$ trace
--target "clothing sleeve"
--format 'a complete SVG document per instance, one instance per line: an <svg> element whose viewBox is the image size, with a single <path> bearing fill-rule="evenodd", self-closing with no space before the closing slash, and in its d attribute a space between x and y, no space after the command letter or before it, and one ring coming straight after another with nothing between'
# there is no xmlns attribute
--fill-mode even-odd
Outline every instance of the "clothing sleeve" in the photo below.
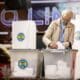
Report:
<svg viewBox="0 0 80 80"><path fill-rule="evenodd" d="M52 35L54 31L54 28L55 24L53 20L50 25L47 30L46 30L44 35L42 39L44 44L48 47L48 46L52 41L51 42Z"/></svg>

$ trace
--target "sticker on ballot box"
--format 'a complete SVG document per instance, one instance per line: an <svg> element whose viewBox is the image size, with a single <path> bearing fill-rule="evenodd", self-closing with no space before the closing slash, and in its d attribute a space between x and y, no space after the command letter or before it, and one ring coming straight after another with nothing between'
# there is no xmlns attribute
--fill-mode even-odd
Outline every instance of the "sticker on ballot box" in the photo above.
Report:
<svg viewBox="0 0 80 80"><path fill-rule="evenodd" d="M24 68L28 67L28 63L27 60L23 59L22 59L18 61L18 67L21 69L26 69Z"/></svg>
<svg viewBox="0 0 80 80"><path fill-rule="evenodd" d="M19 41L23 41L25 38L25 37L24 33L19 33L17 36L17 40Z"/></svg>
<svg viewBox="0 0 80 80"><path fill-rule="evenodd" d="M33 75L34 71L33 67L29 67L28 65L28 61L25 59L20 59L20 60L14 63L14 71L12 73L13 76L20 77L31 77Z"/></svg>

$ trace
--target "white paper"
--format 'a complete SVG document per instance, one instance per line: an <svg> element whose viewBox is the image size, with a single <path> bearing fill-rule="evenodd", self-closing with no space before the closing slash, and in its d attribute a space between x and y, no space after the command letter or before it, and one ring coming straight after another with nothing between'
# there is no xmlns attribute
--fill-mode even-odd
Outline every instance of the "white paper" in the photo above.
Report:
<svg viewBox="0 0 80 80"><path fill-rule="evenodd" d="M57 64L59 68L64 66L65 68L67 65L67 63L62 60L59 60L57 63Z"/></svg>
<svg viewBox="0 0 80 80"><path fill-rule="evenodd" d="M70 69L67 65L67 63L61 60L59 60L57 64L58 70L57 71L57 75L58 75L64 78L70 78Z"/></svg>
<svg viewBox="0 0 80 80"><path fill-rule="evenodd" d="M68 68L57 69L59 70L56 72L58 76L62 77L63 78L70 78L71 77L70 72L70 68L66 67Z"/></svg>
<svg viewBox="0 0 80 80"><path fill-rule="evenodd" d="M45 68L45 75L54 75L52 76L56 75L55 72L56 74L57 66L55 65L46 65Z"/></svg>
<svg viewBox="0 0 80 80"><path fill-rule="evenodd" d="M59 41L57 42L58 48L59 49L65 49L64 45Z"/></svg>
<svg viewBox="0 0 80 80"><path fill-rule="evenodd" d="M71 77L70 73L71 75L70 68L65 61L61 60L59 60L56 65L46 65L45 68L45 77L51 79L63 78L67 79L65 78L70 78Z"/></svg>

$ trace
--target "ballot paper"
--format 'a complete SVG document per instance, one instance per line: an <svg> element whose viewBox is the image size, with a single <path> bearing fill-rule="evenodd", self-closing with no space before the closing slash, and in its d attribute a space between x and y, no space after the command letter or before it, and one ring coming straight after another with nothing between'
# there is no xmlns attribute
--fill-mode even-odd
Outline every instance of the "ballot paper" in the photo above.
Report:
<svg viewBox="0 0 80 80"><path fill-rule="evenodd" d="M69 68L65 62L63 62L59 61L57 65L46 65L45 68L45 78L53 79L62 78L66 78L64 79L69 78L71 77L70 72L70 66Z"/></svg>
<svg viewBox="0 0 80 80"><path fill-rule="evenodd" d="M62 67L67 67L67 63L65 61L61 60L60 59L57 63L57 64L59 68Z"/></svg>
<svg viewBox="0 0 80 80"><path fill-rule="evenodd" d="M52 79L54 79L52 78L57 77L56 73L57 67L56 65L46 65L45 68L45 78L49 79L47 78Z"/></svg>
<svg viewBox="0 0 80 80"><path fill-rule="evenodd" d="M64 45L59 41L57 42L58 48L59 49L65 49Z"/></svg>
<svg viewBox="0 0 80 80"><path fill-rule="evenodd" d="M45 68L45 75L56 75L55 72L56 74L57 66L55 65L46 65Z"/></svg>
<svg viewBox="0 0 80 80"><path fill-rule="evenodd" d="M56 73L56 74L62 78L70 78L70 68L68 67L64 67L60 69L61 68L59 68Z"/></svg>
<svg viewBox="0 0 80 80"><path fill-rule="evenodd" d="M57 63L57 67L58 69L56 73L58 74L56 75L58 75L63 78L63 77L66 78L70 78L70 68L65 61L59 60Z"/></svg>

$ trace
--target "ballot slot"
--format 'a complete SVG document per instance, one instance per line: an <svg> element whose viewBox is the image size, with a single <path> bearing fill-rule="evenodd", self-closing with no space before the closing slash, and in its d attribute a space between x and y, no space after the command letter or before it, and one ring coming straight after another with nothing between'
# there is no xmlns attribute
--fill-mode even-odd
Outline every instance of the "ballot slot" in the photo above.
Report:
<svg viewBox="0 0 80 80"><path fill-rule="evenodd" d="M40 78L49 79L70 79L71 77L71 56L70 51L66 50L59 50L55 49L54 51L53 49L53 53L51 50L51 52L48 50L44 50L40 51L43 53L44 58L43 62L44 61L43 63L44 69L41 70L44 72L44 75L40 75L43 76ZM65 55L64 53L65 51Z"/></svg>
<svg viewBox="0 0 80 80"><path fill-rule="evenodd" d="M67 49L56 49L58 50L54 49L44 49L41 51L45 51L43 52L54 54L54 53L59 54L57 53L61 54L59 53L64 54L65 54L69 52L71 50Z"/></svg>

